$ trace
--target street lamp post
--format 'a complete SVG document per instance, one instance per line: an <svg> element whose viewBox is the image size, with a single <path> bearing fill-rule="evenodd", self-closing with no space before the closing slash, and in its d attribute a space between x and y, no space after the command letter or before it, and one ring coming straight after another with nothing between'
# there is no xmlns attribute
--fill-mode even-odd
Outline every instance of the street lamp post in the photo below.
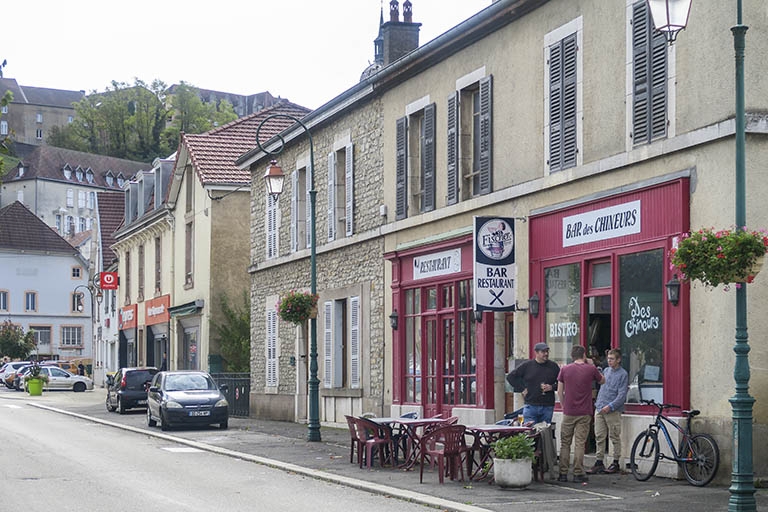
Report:
<svg viewBox="0 0 768 512"><path fill-rule="evenodd" d="M310 286L312 295L317 295L316 272L316 192L314 182L314 157L313 140L310 132L306 125L298 118L288 114L278 113L266 117L258 126L256 132L256 141L259 149L268 155L275 156L281 153L285 147L285 141L281 135L277 135L281 145L274 151L269 151L262 146L259 135L261 128L269 121L277 118L290 119L302 127L308 138L310 150L310 180L308 193L310 197ZM319 415L319 388L317 350L317 320L314 315L310 320L310 377L308 383L309 404L308 421L308 441L319 442L321 438ZM265 184L270 195L276 200L282 192L285 176L275 160L272 160L264 176Z"/></svg>
<svg viewBox="0 0 768 512"><path fill-rule="evenodd" d="M734 367L735 395L729 399L732 406L733 440L733 457L732 472L728 510L732 512L739 511L755 511L756 507L753 466L753 432L752 427L754 398L749 395L750 372L748 355L750 351L747 328L747 288L743 282L736 290L735 362ZM743 24L742 15L742 0L737 0L737 24L731 28L734 40L735 60L735 219L737 230L746 226L746 198L745 193L746 171L745 86L744 68L745 46L745 38L748 27ZM684 28L687 21L691 0L648 0L657 28L666 26L665 32L670 43L674 40L674 35L669 35L673 30L668 27L675 27L674 33ZM660 13L659 18L665 10L669 18L670 13L684 14L685 22L675 24L656 19L656 12Z"/></svg>
<svg viewBox="0 0 768 512"><path fill-rule="evenodd" d="M80 288L87 290L90 296L92 331L92 358L95 363L97 353L96 340L97 333L95 328L96 324L96 317L95 313L96 309L95 304L101 305L103 298L103 294L101 288L96 285L96 281L87 285L79 285L74 288L74 293L78 295L77 311L82 312L83 310L83 305L82 301L84 294L78 291Z"/></svg>

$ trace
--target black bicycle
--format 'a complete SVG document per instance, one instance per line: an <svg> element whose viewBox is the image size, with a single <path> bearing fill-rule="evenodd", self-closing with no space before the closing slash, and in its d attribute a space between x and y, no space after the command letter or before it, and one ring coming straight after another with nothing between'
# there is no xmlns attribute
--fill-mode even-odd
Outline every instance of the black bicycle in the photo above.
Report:
<svg viewBox="0 0 768 512"><path fill-rule="evenodd" d="M631 470L636 479L644 482L654 475L660 459L672 460L681 466L689 483L695 486L705 486L715 477L719 464L719 449L714 439L709 434L692 434L691 429L691 419L700 414L700 410L681 410L687 418L685 429L664 415L664 411L668 409L681 409L680 406L669 404L659 404L652 400L641 400L642 403L655 406L659 409L654 423L649 425L648 429L638 435L633 444L630 459ZM675 447L665 423L674 427L681 435L679 446ZM663 433L672 455L670 456L660 451L658 435L659 431Z"/></svg>

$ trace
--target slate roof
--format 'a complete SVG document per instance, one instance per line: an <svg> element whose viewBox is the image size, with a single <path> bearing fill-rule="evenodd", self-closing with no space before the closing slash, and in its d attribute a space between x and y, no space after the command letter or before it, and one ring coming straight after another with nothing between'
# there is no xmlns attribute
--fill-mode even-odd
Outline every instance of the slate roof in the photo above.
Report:
<svg viewBox="0 0 768 512"><path fill-rule="evenodd" d="M199 178L203 184L250 184L250 170L240 170L234 163L240 156L256 146L256 131L260 123L270 115L282 113L300 119L308 114L310 109L285 101L272 107L267 108L202 134L181 134L181 145L185 146ZM295 123L290 118L275 118L263 126L260 135L261 141L265 142Z"/></svg>
<svg viewBox="0 0 768 512"><path fill-rule="evenodd" d="M129 180L141 169L152 169L152 164L87 153L45 145L41 145L32 150L21 162L25 169L23 176L19 176L17 171L11 170L4 179L7 182L37 179L43 179L65 183L70 183L80 186L89 186L119 190L117 183L118 174L122 174L125 181ZM84 175L88 169L92 170L94 177L93 183L88 183ZM83 172L84 176L82 181L78 181L76 177L76 170L79 166ZM67 164L71 170L71 177L67 180L63 170ZM110 171L114 178L112 186L107 184L106 176Z"/></svg>
<svg viewBox="0 0 768 512"><path fill-rule="evenodd" d="M83 99L85 95L84 91L75 91L54 89L26 86L19 85L15 79L7 78L0 78L0 95L4 94L5 90L10 90L14 94L13 103L21 103L45 106L53 106L63 108L74 108L72 104Z"/></svg>
<svg viewBox="0 0 768 512"><path fill-rule="evenodd" d="M121 225L124 217L124 206L125 194L112 192L97 192L97 199L98 211L101 234L101 245L102 263L104 268L108 268L117 257L111 247L116 241L114 234Z"/></svg>
<svg viewBox="0 0 768 512"><path fill-rule="evenodd" d="M5 250L9 249L20 251L43 251L53 253L77 254L77 250L54 230L46 224L29 210L18 200L0 210L0 249Z"/></svg>

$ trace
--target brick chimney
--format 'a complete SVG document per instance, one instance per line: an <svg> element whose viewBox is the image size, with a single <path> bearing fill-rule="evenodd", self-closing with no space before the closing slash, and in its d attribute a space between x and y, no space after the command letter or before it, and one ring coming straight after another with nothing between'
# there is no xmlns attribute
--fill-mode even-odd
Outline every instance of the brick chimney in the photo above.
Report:
<svg viewBox="0 0 768 512"><path fill-rule="evenodd" d="M380 36L382 39L382 49L383 65L386 66L419 47L419 32L421 23L413 23L412 18L412 4L410 0L406 0L403 4L403 21L399 21L399 2L396 0L390 0L390 21L381 25Z"/></svg>

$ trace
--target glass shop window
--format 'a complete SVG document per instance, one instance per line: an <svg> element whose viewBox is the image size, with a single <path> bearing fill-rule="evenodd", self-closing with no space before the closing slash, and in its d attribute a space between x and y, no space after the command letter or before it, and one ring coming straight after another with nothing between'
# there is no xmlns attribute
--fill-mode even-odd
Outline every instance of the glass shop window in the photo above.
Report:
<svg viewBox="0 0 768 512"><path fill-rule="evenodd" d="M550 348L550 359L560 364L564 364L570 362L571 347L580 343L580 327L581 299L580 294L581 270L579 262L577 263L545 268L545 302L544 306L546 337L546 341Z"/></svg>

